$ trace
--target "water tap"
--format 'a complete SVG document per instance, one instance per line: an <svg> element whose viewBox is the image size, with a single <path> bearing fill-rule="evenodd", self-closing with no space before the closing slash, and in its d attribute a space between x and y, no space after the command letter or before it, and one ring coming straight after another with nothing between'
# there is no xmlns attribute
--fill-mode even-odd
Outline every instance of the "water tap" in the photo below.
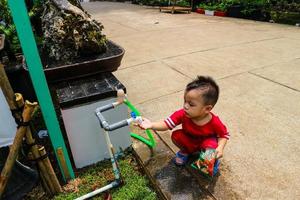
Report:
<svg viewBox="0 0 300 200"><path fill-rule="evenodd" d="M137 116L134 112L131 112L131 117L135 120L133 121L139 124L143 123L142 122L142 117L141 116Z"/></svg>

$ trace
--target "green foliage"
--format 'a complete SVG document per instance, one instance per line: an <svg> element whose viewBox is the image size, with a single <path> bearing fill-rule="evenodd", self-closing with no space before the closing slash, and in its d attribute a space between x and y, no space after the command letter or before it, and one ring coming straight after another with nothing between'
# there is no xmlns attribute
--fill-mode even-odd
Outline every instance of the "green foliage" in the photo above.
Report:
<svg viewBox="0 0 300 200"><path fill-rule="evenodd" d="M16 28L13 22L12 18L7 2L7 0L1 0L0 3L0 34L4 34L5 36L6 42L7 40L6 45L10 45L8 50L5 46L6 51L11 51L9 52L15 54L17 53L21 53L21 48L19 40L17 35ZM31 5L27 5L27 9L29 10L29 15L30 19L34 19L38 17L41 13L42 5L42 0L38 1L32 1L35 2ZM39 41L41 40L40 36L38 36L37 40Z"/></svg>
<svg viewBox="0 0 300 200"><path fill-rule="evenodd" d="M136 4L138 4L150 6L168 6L169 0L133 0L132 2Z"/></svg>
<svg viewBox="0 0 300 200"><path fill-rule="evenodd" d="M202 8L204 8L203 7L212 9L225 10L232 6L236 6L237 5L241 7L242 7L242 11L245 15L249 15L259 10L260 11L266 13L266 12L270 12L270 10L280 11L291 12L300 12L300 0L205 0L197 7ZM222 7L222 9L219 8Z"/></svg>
<svg viewBox="0 0 300 200"><path fill-rule="evenodd" d="M176 4L178 6L186 7L190 7L190 2L186 0L180 0L182 1L177 1Z"/></svg>
<svg viewBox="0 0 300 200"><path fill-rule="evenodd" d="M300 23L300 12L291 12L271 11L271 17L274 22L288 24L295 25L296 23Z"/></svg>
<svg viewBox="0 0 300 200"><path fill-rule="evenodd" d="M217 3L213 3L209 2L210 3L201 3L196 7L201 8L205 10L212 10L221 11L225 12L227 10L228 6L229 5L224 2Z"/></svg>
<svg viewBox="0 0 300 200"><path fill-rule="evenodd" d="M300 13L300 0L273 0L271 1L272 9L273 11L288 12L296 12Z"/></svg>

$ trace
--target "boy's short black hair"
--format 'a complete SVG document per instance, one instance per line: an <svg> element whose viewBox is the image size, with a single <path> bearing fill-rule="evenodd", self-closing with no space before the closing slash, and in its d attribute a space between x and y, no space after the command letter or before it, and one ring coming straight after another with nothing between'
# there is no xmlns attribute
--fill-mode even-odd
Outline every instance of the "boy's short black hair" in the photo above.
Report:
<svg viewBox="0 0 300 200"><path fill-rule="evenodd" d="M202 96L204 101L205 105L210 105L214 106L217 102L219 95L219 87L215 81L214 80L214 79L208 76L197 76L197 78L191 82L187 84L186 89L187 92L193 89L199 89L203 90Z"/></svg>

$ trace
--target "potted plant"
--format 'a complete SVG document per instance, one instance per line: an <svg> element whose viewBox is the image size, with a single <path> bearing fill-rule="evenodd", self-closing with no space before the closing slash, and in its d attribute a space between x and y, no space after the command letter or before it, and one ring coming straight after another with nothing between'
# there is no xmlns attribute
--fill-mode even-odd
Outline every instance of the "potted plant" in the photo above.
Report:
<svg viewBox="0 0 300 200"><path fill-rule="evenodd" d="M216 5L217 6L215 11L214 14L215 16L219 16L224 17L227 15L226 11L227 13L228 4L227 6L226 2L222 2Z"/></svg>
<svg viewBox="0 0 300 200"><path fill-rule="evenodd" d="M227 16L230 17L243 18L243 13L241 12L243 9L242 0L226 0L227 8Z"/></svg>
<svg viewBox="0 0 300 200"><path fill-rule="evenodd" d="M243 8L241 11L244 16L244 18L249 19L257 20L262 21L269 21L270 17L269 12L270 4L270 0L244 0L240 3L242 3Z"/></svg>
<svg viewBox="0 0 300 200"><path fill-rule="evenodd" d="M227 4L224 2L209 2L207 3L200 3L197 8L196 11L198 13L213 16L226 16Z"/></svg>

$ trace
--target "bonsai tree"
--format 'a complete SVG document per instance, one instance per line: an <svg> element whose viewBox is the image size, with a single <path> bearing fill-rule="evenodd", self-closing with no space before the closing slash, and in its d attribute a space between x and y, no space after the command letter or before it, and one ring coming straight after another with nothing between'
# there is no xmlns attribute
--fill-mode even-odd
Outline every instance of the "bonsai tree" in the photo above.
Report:
<svg viewBox="0 0 300 200"><path fill-rule="evenodd" d="M54 63L67 64L72 63L74 59L88 55L105 53L107 39L101 32L103 28L102 24L92 19L82 8L78 0L46 0L32 1L26 0L27 9L29 10L29 14L32 26L40 52L41 53L44 64L56 64ZM16 56L14 55L21 52L21 47L17 36L16 29L11 17L7 4L7 0L0 0L0 34L5 34L5 48L1 56L8 56L9 61L16 61Z"/></svg>
<svg viewBox="0 0 300 200"><path fill-rule="evenodd" d="M90 15L84 12L77 0L72 1L75 5L66 0L47 0L44 4L44 10L41 17L43 34L43 46L42 44L43 54L48 59L46 63L56 64L54 63L67 64L71 63L75 59L87 55L100 54L105 52L107 39L101 32L103 29L103 25L95 20L91 19Z"/></svg>

